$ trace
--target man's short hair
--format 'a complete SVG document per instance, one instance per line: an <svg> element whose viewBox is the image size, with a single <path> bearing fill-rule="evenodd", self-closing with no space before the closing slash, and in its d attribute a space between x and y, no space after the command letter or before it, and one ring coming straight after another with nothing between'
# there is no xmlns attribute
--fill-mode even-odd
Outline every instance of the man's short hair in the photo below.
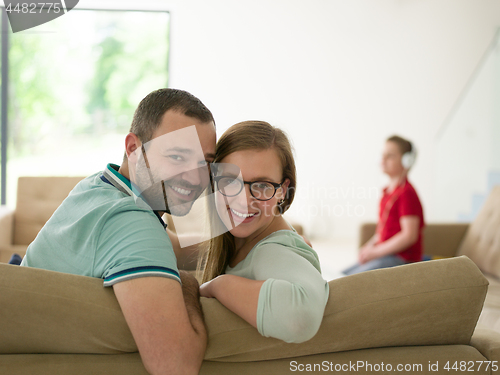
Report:
<svg viewBox="0 0 500 375"><path fill-rule="evenodd" d="M215 123L213 116L209 109L197 98L191 94L182 90L168 88L164 88L152 92L145 97L139 104L134 114L130 130L132 133L136 134L142 143L146 143L152 139L154 131L160 126L163 115L169 110L175 110L189 117L195 118L205 123L211 122Z"/></svg>

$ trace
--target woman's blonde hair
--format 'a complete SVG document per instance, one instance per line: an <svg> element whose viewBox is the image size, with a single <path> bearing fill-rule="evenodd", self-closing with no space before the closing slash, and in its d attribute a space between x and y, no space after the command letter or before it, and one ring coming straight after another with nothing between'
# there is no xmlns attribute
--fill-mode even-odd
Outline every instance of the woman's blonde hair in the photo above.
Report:
<svg viewBox="0 0 500 375"><path fill-rule="evenodd" d="M232 153L245 150L261 150L272 149L276 150L282 169L282 181L290 180L283 202L278 207L280 214L284 213L289 207L293 201L296 187L296 170L292 147L285 132L263 121L245 121L231 126L221 137L217 143L214 163L219 162ZM206 282L224 273L227 266L235 251L235 245L234 236L225 229L220 228L224 225L219 217L213 200L209 202L210 223L213 233L225 232L221 235L213 236L205 245L205 250L199 260L198 265L199 271L204 266L202 282Z"/></svg>

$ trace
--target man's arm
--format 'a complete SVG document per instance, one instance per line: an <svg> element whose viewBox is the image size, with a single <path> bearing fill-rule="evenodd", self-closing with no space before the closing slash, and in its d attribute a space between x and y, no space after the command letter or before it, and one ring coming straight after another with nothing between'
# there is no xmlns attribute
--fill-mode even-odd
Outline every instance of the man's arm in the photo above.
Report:
<svg viewBox="0 0 500 375"><path fill-rule="evenodd" d="M184 284L183 288L176 280L160 277L150 277L138 278L118 283L113 286L114 291L136 343L146 370L152 375L167 374L198 374L205 352L207 341L207 335L202 316L198 295L198 282L191 276L181 272L181 278Z"/></svg>
<svg viewBox="0 0 500 375"><path fill-rule="evenodd" d="M365 246L362 248L359 254L359 262L362 264L374 259L376 259L388 255L395 254L404 250L416 243L418 239L420 228L420 217L411 215L413 216L404 216L400 218L401 231L389 239L377 245Z"/></svg>
<svg viewBox="0 0 500 375"><path fill-rule="evenodd" d="M180 270L182 271L179 271L182 283L182 290L186 308L190 321L194 331L199 334L201 332L206 332L206 329L204 321L204 317L200 301L200 287L198 282L195 277L188 272Z"/></svg>

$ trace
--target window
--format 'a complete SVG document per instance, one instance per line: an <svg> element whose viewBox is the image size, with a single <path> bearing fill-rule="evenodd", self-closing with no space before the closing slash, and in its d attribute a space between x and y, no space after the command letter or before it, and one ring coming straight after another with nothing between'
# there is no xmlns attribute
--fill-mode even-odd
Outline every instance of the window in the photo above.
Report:
<svg viewBox="0 0 500 375"><path fill-rule="evenodd" d="M7 109L8 107L7 204L15 207L15 196L18 177L22 175L70 175L85 176L103 169L108 162L120 164L123 156L124 138L130 126L134 110L141 99L151 91L168 85L169 12L86 10L74 9L66 15L38 27L13 34L9 31L9 58Z"/></svg>

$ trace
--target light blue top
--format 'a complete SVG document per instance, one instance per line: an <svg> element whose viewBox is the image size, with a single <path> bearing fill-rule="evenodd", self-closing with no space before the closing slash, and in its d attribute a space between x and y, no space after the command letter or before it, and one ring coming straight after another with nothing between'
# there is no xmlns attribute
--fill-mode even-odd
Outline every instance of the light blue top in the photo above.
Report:
<svg viewBox="0 0 500 375"><path fill-rule="evenodd" d="M259 294L257 312L257 329L262 336L278 338L286 342L295 343L303 342L312 338L318 330L322 320L329 293L328 283L322 278L319 260L316 252L305 243L301 236L290 230L281 230L271 234L256 244L246 257L233 268L228 266L225 273L256 280L266 280L262 286Z"/></svg>
<svg viewBox="0 0 500 375"><path fill-rule="evenodd" d="M102 178L103 172L96 173L80 182L58 208L29 246L21 265L104 279L104 286L110 286L118 282L140 277L153 276L167 277L180 281L175 254L170 240L158 217L143 204L138 206L131 190L130 181L117 172L118 166L109 164L106 169L106 178Z"/></svg>

